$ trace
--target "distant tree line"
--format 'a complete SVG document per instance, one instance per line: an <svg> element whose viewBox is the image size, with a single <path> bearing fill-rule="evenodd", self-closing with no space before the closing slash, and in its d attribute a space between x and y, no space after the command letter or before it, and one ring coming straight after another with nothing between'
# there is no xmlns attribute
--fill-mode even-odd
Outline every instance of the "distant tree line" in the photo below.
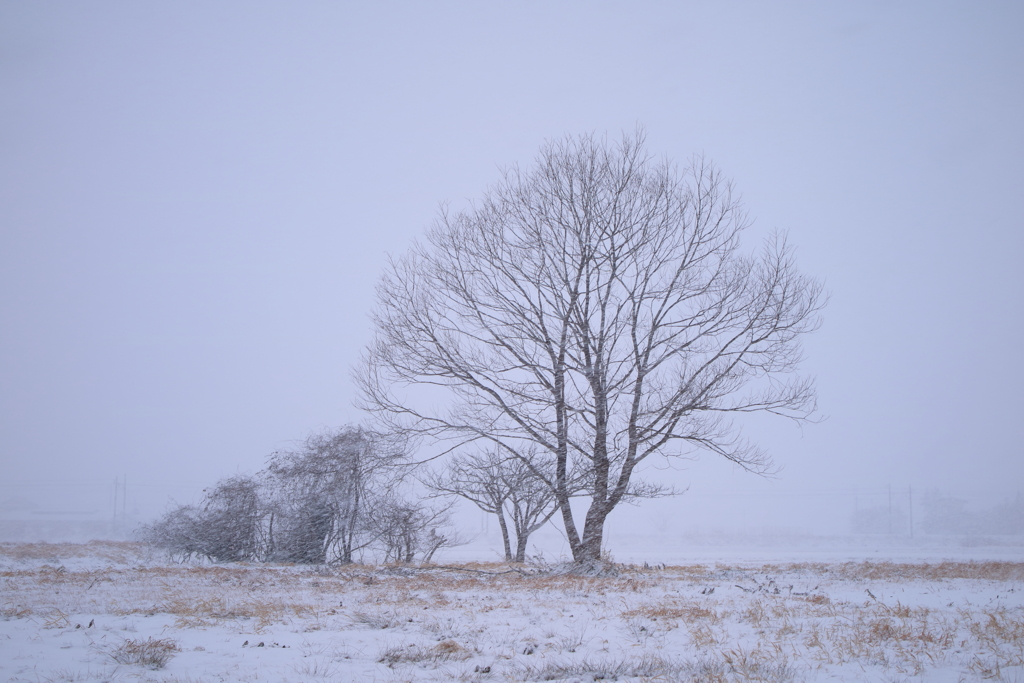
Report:
<svg viewBox="0 0 1024 683"><path fill-rule="evenodd" d="M1024 535L1024 498L1019 494L1012 498L1001 501L986 509L978 510L968 510L966 501L951 495L934 492L925 495L923 502L924 514L920 527L924 533L937 534L970 535Z"/></svg>
<svg viewBox="0 0 1024 683"><path fill-rule="evenodd" d="M296 449L271 454L266 469L252 476L242 475L224 479L206 491L199 505L178 505L153 524L141 528L140 538L181 558L202 557L216 562L247 561L275 561L307 564L350 563L366 555L383 562L430 561L438 549L456 543L456 537L448 527L450 505L430 505L411 494L407 485L407 461L402 442L356 427L312 435Z"/></svg>
<svg viewBox="0 0 1024 683"><path fill-rule="evenodd" d="M938 535L1024 535L1024 499L1021 495L998 502L985 509L975 510L969 509L967 501L950 494L937 491L930 491L924 495L920 504L915 506L913 519L905 506L910 500L896 500L889 504L858 509L851 516L852 530L856 533L881 534L905 534L912 531Z"/></svg>

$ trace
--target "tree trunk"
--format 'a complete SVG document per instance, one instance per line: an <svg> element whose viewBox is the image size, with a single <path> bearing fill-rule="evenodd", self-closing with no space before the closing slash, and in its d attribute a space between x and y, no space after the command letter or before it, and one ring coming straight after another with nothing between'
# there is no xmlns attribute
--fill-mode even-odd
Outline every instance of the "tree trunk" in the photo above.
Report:
<svg viewBox="0 0 1024 683"><path fill-rule="evenodd" d="M506 521L502 509L499 507L496 514L498 518L503 539L505 561L511 561L512 559L509 534Z"/></svg>
<svg viewBox="0 0 1024 683"><path fill-rule="evenodd" d="M591 506L587 514L584 526L583 536L578 547L573 549L574 561L578 564L591 564L600 562L603 543L603 534L605 521L610 511L608 507L603 505L599 506L595 504Z"/></svg>
<svg viewBox="0 0 1024 683"><path fill-rule="evenodd" d="M412 538L407 537L405 541L405 555L401 562L405 564L410 564L414 561L415 553L415 545Z"/></svg>
<svg viewBox="0 0 1024 683"><path fill-rule="evenodd" d="M524 531L517 539L517 545L515 562L524 563L525 559L528 539L529 535Z"/></svg>

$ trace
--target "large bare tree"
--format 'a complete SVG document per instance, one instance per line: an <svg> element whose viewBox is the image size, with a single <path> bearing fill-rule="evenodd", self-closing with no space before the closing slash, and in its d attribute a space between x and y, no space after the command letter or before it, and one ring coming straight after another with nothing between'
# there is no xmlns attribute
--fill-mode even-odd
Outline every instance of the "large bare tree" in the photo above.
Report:
<svg viewBox="0 0 1024 683"><path fill-rule="evenodd" d="M651 159L640 131L612 145L595 136L569 137L546 145L529 171L513 167L473 207L455 214L444 210L425 240L389 266L379 285L375 336L357 373L364 407L406 432L435 438L452 450L484 441L529 465L532 452L546 456L551 469L536 469L555 495L574 560L583 563L599 562L605 522L612 509L638 491L634 477L638 465L653 454L682 455L704 448L756 473L769 472L773 463L764 451L740 437L734 416L763 411L805 421L815 410L814 383L795 374L801 355L798 338L818 325L823 298L820 283L798 273L784 237L771 237L756 256L740 251L740 235L749 223L730 183L700 157L682 171L669 162ZM579 471L589 503L580 527L569 502Z"/></svg>

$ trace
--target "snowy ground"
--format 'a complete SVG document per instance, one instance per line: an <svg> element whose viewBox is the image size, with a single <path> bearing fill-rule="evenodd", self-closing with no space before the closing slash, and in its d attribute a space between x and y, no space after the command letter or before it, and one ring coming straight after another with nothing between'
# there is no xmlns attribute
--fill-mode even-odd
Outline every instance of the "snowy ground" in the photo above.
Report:
<svg viewBox="0 0 1024 683"><path fill-rule="evenodd" d="M930 561L738 561L667 567L619 566L617 576L582 577L493 564L464 564L454 568L356 567L334 568L252 565L176 565L131 543L96 542L88 544L0 544L0 681L160 681L481 681L557 680L758 681L954 681L987 679L1024 682L1024 563L1019 559Z"/></svg>

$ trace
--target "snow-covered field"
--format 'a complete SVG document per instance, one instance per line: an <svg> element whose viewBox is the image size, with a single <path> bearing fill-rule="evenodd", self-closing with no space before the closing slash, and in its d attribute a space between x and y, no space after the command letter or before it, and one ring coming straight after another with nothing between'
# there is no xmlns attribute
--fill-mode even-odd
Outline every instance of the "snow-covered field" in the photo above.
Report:
<svg viewBox="0 0 1024 683"><path fill-rule="evenodd" d="M468 563L447 567L300 567L296 566L175 564L132 543L95 542L87 544L0 544L0 681L62 682L67 681L517 681L521 680L782 681L955 681L988 679L1024 682L1024 562L1011 560L931 561L734 562L664 567L618 566L617 575L589 577L559 573L556 569Z"/></svg>

